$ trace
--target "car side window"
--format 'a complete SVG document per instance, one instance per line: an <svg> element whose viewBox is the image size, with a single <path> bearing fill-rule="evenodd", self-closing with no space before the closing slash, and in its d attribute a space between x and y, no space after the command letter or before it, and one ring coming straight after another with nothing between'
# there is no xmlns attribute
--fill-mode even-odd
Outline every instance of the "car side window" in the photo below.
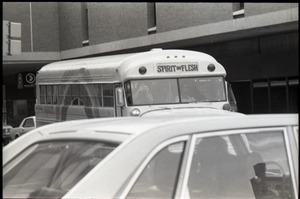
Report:
<svg viewBox="0 0 300 199"><path fill-rule="evenodd" d="M248 159L248 164L253 168L254 174L253 172L250 180L256 198L266 197L268 196L274 198L294 198L294 194L293 190L291 174L286 148L283 131L272 131L256 133L245 134L247 138L249 144L250 156Z"/></svg>
<svg viewBox="0 0 300 199"><path fill-rule="evenodd" d="M225 136L216 136L201 138L197 139L194 151L189 178L188 183L188 190L191 199L196 198L276 198L294 198L293 188L289 166L283 131L279 130L277 131L264 131L252 133L244 133Z"/></svg>
<svg viewBox="0 0 300 199"><path fill-rule="evenodd" d="M162 198L166 199L169 198L173 198L176 190L176 186L181 166L185 142L178 142L178 143L170 145L164 148L159 152L155 156L148 164L135 183L129 194L126 198Z"/></svg>
<svg viewBox="0 0 300 199"><path fill-rule="evenodd" d="M24 127L28 128L29 127L34 127L34 123L33 119L29 118L31 119L26 119L24 123Z"/></svg>

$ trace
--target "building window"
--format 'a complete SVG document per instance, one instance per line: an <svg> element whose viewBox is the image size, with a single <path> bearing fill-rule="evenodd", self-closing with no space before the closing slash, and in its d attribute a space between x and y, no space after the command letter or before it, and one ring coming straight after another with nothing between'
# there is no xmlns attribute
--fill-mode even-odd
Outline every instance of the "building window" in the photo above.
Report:
<svg viewBox="0 0 300 199"><path fill-rule="evenodd" d="M239 18L241 18L245 16L244 5L244 3L233 3L233 17L234 19Z"/></svg>
<svg viewBox="0 0 300 199"><path fill-rule="evenodd" d="M156 7L155 3L154 3L150 2L152 3L147 3L147 10L148 26L148 34L151 34L156 33Z"/></svg>
<svg viewBox="0 0 300 199"><path fill-rule="evenodd" d="M233 89L237 102L239 112L247 114L274 113L298 113L298 93L299 81L297 76L293 76L291 77L271 78L267 79L253 80L246 81L232 82Z"/></svg>
<svg viewBox="0 0 300 199"><path fill-rule="evenodd" d="M299 83L299 77L292 77L287 79L288 83L288 88L287 92L289 112L292 113L298 113L299 109L298 108L299 98L298 100Z"/></svg>
<svg viewBox="0 0 300 199"><path fill-rule="evenodd" d="M89 33L88 16L88 12L87 3L82 3L81 6L81 14L82 30L82 45L84 46L88 46L89 44Z"/></svg>
<svg viewBox="0 0 300 199"><path fill-rule="evenodd" d="M270 96L270 90L269 83L268 79L263 79L261 80L256 80L252 81L252 85L253 101L253 109L254 113L269 113L271 112L270 101L271 101Z"/></svg>

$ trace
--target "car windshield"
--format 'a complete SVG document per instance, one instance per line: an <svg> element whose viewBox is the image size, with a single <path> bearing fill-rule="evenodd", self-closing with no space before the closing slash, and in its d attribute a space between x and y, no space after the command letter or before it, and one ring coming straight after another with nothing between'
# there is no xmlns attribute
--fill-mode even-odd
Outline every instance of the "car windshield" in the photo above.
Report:
<svg viewBox="0 0 300 199"><path fill-rule="evenodd" d="M125 83L125 86L127 101L128 106L136 105L168 104L184 103L203 102L217 102L226 100L225 91L225 82L223 77L198 77L196 78L164 79L138 80L129 81Z"/></svg>
<svg viewBox="0 0 300 199"><path fill-rule="evenodd" d="M3 198L41 198L45 197L49 198L60 197L64 195L96 165L108 155L112 151L116 148L118 144L84 141L71 141L55 142L51 141L36 144L26 149L12 161L3 167Z"/></svg>

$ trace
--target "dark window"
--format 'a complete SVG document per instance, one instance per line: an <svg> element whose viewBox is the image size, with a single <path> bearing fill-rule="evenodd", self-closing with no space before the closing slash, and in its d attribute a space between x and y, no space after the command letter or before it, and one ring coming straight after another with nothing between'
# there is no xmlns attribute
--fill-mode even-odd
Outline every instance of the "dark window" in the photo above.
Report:
<svg viewBox="0 0 300 199"><path fill-rule="evenodd" d="M95 96L98 101L99 106L103 106L103 95L102 86L103 85L99 84L97 86L97 91L98 95L96 96Z"/></svg>
<svg viewBox="0 0 300 199"><path fill-rule="evenodd" d="M101 107L102 105L102 97L101 88L101 84L86 84L88 85L84 85L86 89L86 94L84 94L85 99L87 100L89 98L91 102L90 105L90 106L97 107Z"/></svg>
<svg viewBox="0 0 300 199"><path fill-rule="evenodd" d="M233 12L244 9L244 3L234 3L232 4L233 8Z"/></svg>
<svg viewBox="0 0 300 199"><path fill-rule="evenodd" d="M73 85L62 85L64 91L62 96L64 100L64 103L62 104L67 105L71 105L72 100L72 96L71 87Z"/></svg>
<svg viewBox="0 0 300 199"><path fill-rule="evenodd" d="M114 106L114 102L113 93L114 93L113 88L113 84L104 84L102 85L103 93L103 106L106 107L112 107Z"/></svg>
<svg viewBox="0 0 300 199"><path fill-rule="evenodd" d="M53 85L53 104L57 104L58 102L58 85Z"/></svg>
<svg viewBox="0 0 300 199"><path fill-rule="evenodd" d="M270 112L270 108L269 91L268 80L264 80L260 81L254 81L253 84L253 99L254 113L268 113Z"/></svg>
<svg viewBox="0 0 300 199"><path fill-rule="evenodd" d="M65 105L66 101L65 103L66 94L67 95L66 91L67 93L67 87L70 85L58 85L58 104L63 105Z"/></svg>
<svg viewBox="0 0 300 199"><path fill-rule="evenodd" d="M289 78L288 81L288 94L289 112L293 113L297 113L299 112L298 105L299 99L298 101L299 84L299 78L295 78L297 77L293 78Z"/></svg>
<svg viewBox="0 0 300 199"><path fill-rule="evenodd" d="M52 97L53 93L52 90L52 86L51 85L47 85L46 88L46 103L48 104L52 104Z"/></svg>
<svg viewBox="0 0 300 199"><path fill-rule="evenodd" d="M236 99L238 111L239 112L247 114L251 114L252 112L252 89L251 82L249 81L243 81L239 82L231 82L232 88Z"/></svg>
<svg viewBox="0 0 300 199"><path fill-rule="evenodd" d="M287 106L287 83L285 79L273 79L275 80L271 80L270 84L271 88L270 87L271 103L271 112L274 113L282 113L287 112L288 107Z"/></svg>
<svg viewBox="0 0 300 199"><path fill-rule="evenodd" d="M42 85L40 87L40 104L46 104L46 86Z"/></svg>
<svg viewBox="0 0 300 199"><path fill-rule="evenodd" d="M34 122L32 118L28 119L27 118L24 122L24 123L23 127L27 128L30 127L34 127Z"/></svg>
<svg viewBox="0 0 300 199"><path fill-rule="evenodd" d="M82 30L82 34L83 46L89 45L89 41L88 43L89 37L89 27L88 16L88 12L87 3L81 3L81 14Z"/></svg>
<svg viewBox="0 0 300 199"><path fill-rule="evenodd" d="M151 34L156 33L156 6L154 2L148 2L147 5L147 10L148 26L148 34Z"/></svg>
<svg viewBox="0 0 300 199"><path fill-rule="evenodd" d="M245 16L244 9L244 3L233 3L232 6L233 13L233 17L234 19L241 18Z"/></svg>

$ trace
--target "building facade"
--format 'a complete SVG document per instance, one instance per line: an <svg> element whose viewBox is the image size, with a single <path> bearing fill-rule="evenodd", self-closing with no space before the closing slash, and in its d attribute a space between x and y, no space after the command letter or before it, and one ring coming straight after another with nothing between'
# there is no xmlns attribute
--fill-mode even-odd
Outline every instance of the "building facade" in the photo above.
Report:
<svg viewBox="0 0 300 199"><path fill-rule="evenodd" d="M231 83L235 93L240 113L279 113L298 112L298 64L298 25L299 3L177 3L153 2L147 3L85 2L3 2L3 20L21 23L22 31L22 54L7 56L3 56L3 117L6 118L8 124L15 126L26 116L34 115L35 93L34 78L36 73L42 66L55 61L80 58L143 51L153 48L194 50L210 54L218 60L225 68L227 72L227 81Z"/></svg>

